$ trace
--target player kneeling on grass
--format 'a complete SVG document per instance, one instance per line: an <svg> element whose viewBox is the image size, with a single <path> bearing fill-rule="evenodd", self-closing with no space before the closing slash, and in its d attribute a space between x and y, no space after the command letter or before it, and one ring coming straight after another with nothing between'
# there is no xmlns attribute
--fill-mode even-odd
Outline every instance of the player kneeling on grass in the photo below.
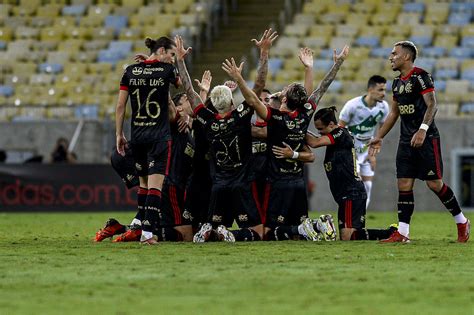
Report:
<svg viewBox="0 0 474 315"><path fill-rule="evenodd" d="M309 133L306 139L309 146L313 148L327 146L324 162L324 167L329 181L331 193L338 204L338 216L340 236L340 240L372 240L383 239L389 236L396 230L395 226L388 229L365 229L366 205L366 200L367 196L364 185L358 175L355 163L355 155L354 140L347 129L339 127L335 116L336 108L334 107L324 108L316 112L314 119L315 126L321 135L319 138Z"/></svg>

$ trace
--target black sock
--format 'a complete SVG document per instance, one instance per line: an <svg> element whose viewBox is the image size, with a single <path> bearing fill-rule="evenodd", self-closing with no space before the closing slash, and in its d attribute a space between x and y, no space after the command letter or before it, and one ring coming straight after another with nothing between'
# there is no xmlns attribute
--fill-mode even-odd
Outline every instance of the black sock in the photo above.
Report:
<svg viewBox="0 0 474 315"><path fill-rule="evenodd" d="M236 241L256 241L260 240L260 237L258 233L249 228L241 228L243 229L229 231L234 235Z"/></svg>
<svg viewBox="0 0 474 315"><path fill-rule="evenodd" d="M390 236L394 231L394 229L360 229L355 231L352 235L352 239L357 240L380 240L389 238Z"/></svg>
<svg viewBox="0 0 474 315"><path fill-rule="evenodd" d="M296 226L279 226L274 229L273 233L275 237L275 240L288 240L292 239L296 236L299 236L298 227Z"/></svg>
<svg viewBox="0 0 474 315"><path fill-rule="evenodd" d="M414 210L414 199L413 190L409 191L399 191L398 206L398 216L399 222L403 222L409 224Z"/></svg>
<svg viewBox="0 0 474 315"><path fill-rule="evenodd" d="M159 224L159 213L161 205L161 190L153 188L148 190L146 202L146 208L144 221L142 223L143 231L149 232L153 232Z"/></svg>
<svg viewBox="0 0 474 315"><path fill-rule="evenodd" d="M145 208L148 191L148 189L146 188L139 187L137 194L138 211L135 216L136 219L140 221L143 221L145 216Z"/></svg>
<svg viewBox="0 0 474 315"><path fill-rule="evenodd" d="M453 216L455 216L461 213L461 210L457 200L451 188L445 184L444 184L442 188L439 192L436 193L438 197L444 205L452 215Z"/></svg>
<svg viewBox="0 0 474 315"><path fill-rule="evenodd" d="M158 236L158 240L161 241L174 241L174 242L183 240L182 234L174 228L167 227L165 228L158 228L155 232L154 234Z"/></svg>

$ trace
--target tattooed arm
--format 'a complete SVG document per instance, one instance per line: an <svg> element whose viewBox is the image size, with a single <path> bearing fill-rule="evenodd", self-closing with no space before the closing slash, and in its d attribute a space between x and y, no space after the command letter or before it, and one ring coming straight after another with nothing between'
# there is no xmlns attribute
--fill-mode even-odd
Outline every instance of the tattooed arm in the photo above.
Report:
<svg viewBox="0 0 474 315"><path fill-rule="evenodd" d="M342 64L347 56L349 52L349 48L346 44L343 49L339 55L336 55L336 50L334 50L334 64L327 74L325 76L319 85L317 89L313 91L309 97L307 101L316 104L318 104L320 100L334 79Z"/></svg>
<svg viewBox="0 0 474 315"><path fill-rule="evenodd" d="M260 50L260 56L259 63L257 71L257 76L254 84L253 91L258 95L260 95L266 84L266 79L268 71L268 65L269 51L271 46L273 42L278 36L277 31L272 31L271 27L270 29L266 30L260 40L252 39L255 44Z"/></svg>
<svg viewBox="0 0 474 315"><path fill-rule="evenodd" d="M176 62L179 74L186 94L193 110L200 104L202 103L202 100L198 93L194 91L190 77L186 67L184 59L189 52L193 49L189 46L186 50L184 47L184 43L181 36L175 36L176 50Z"/></svg>

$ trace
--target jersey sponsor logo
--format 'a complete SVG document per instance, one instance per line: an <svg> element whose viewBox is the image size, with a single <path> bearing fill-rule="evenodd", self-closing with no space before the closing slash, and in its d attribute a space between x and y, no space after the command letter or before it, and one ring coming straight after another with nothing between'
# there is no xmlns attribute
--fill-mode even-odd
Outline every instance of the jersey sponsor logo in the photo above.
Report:
<svg viewBox="0 0 474 315"><path fill-rule="evenodd" d="M360 222L363 223L365 222L365 216L362 215L360 218Z"/></svg>
<svg viewBox="0 0 474 315"><path fill-rule="evenodd" d="M219 129L219 125L216 123L212 123L211 125L211 129L214 131L218 131Z"/></svg>
<svg viewBox="0 0 474 315"><path fill-rule="evenodd" d="M222 222L223 217L218 215L213 215L212 217L212 221L215 222Z"/></svg>
<svg viewBox="0 0 474 315"><path fill-rule="evenodd" d="M241 104L237 107L237 111L240 112L242 112L244 108L244 106L245 105Z"/></svg>
<svg viewBox="0 0 474 315"><path fill-rule="evenodd" d="M227 129L227 124L225 123L221 123L219 126L220 129L223 130Z"/></svg>
<svg viewBox="0 0 474 315"><path fill-rule="evenodd" d="M135 163L135 168L139 171L141 171L143 169L141 164L137 163Z"/></svg>
<svg viewBox="0 0 474 315"><path fill-rule="evenodd" d="M128 182L134 181L132 180L136 177L134 175L130 174L126 174L126 180L130 181Z"/></svg>
<svg viewBox="0 0 474 315"><path fill-rule="evenodd" d="M413 114L415 112L415 108L414 104L410 104L406 105L400 105L398 106L399 108L400 115L406 115Z"/></svg>
<svg viewBox="0 0 474 315"><path fill-rule="evenodd" d="M150 160L148 167L150 168L154 167L155 163L155 162L153 159L151 162Z"/></svg>
<svg viewBox="0 0 474 315"><path fill-rule="evenodd" d="M191 212L190 212L186 210L185 210L182 215L183 218L188 220L193 221L194 217L192 216Z"/></svg>
<svg viewBox="0 0 474 315"><path fill-rule="evenodd" d="M305 103L304 107L308 110L311 110L313 108L311 104L309 103Z"/></svg>
<svg viewBox="0 0 474 315"><path fill-rule="evenodd" d="M432 176L436 174L431 170L427 173L428 176Z"/></svg>
<svg viewBox="0 0 474 315"><path fill-rule="evenodd" d="M277 221L280 223L284 223L285 219L285 217L281 215L280 214L277 218Z"/></svg>
<svg viewBox="0 0 474 315"><path fill-rule="evenodd" d="M257 153L262 153L267 151L267 143L261 142L254 142L256 143L252 143L252 153L256 154Z"/></svg>
<svg viewBox="0 0 474 315"><path fill-rule="evenodd" d="M195 151L193 147L192 148L192 144L188 143L187 142L186 147L184 151L185 154L192 158L193 156L194 158L194 153Z"/></svg>
<svg viewBox="0 0 474 315"><path fill-rule="evenodd" d="M422 77L420 76L422 75L418 75L417 78L420 83L422 90L425 90L426 88L426 84Z"/></svg>
<svg viewBox="0 0 474 315"><path fill-rule="evenodd" d="M137 76L142 74L143 72L143 68L139 67L134 67L132 70L132 74Z"/></svg>
<svg viewBox="0 0 474 315"><path fill-rule="evenodd" d="M297 126L296 125L294 121L287 121L286 124L288 129L292 130L293 129Z"/></svg>
<svg viewBox="0 0 474 315"><path fill-rule="evenodd" d="M343 135L343 130L342 128L340 129L334 134L333 133L333 138L335 139Z"/></svg>
<svg viewBox="0 0 474 315"><path fill-rule="evenodd" d="M324 163L324 165L326 172L331 172L332 170L332 163L330 162L326 162L328 163Z"/></svg>
<svg viewBox="0 0 474 315"><path fill-rule="evenodd" d="M248 215L246 214L242 214L238 215L238 220L241 222L247 222L248 220Z"/></svg>

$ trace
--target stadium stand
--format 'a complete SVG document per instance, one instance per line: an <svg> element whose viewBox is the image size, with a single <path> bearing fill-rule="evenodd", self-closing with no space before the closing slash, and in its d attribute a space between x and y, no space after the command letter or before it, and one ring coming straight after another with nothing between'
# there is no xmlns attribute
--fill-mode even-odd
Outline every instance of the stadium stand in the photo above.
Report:
<svg viewBox="0 0 474 315"><path fill-rule="evenodd" d="M218 19L223 13L223 4L230 5L225 0L6 0L0 4L0 120L43 119L54 118L71 119L78 118L99 119L113 115L117 89L117 82L124 66L132 62L133 54L144 51L143 39L147 36L154 37L179 34L185 38L186 43L193 46L197 55L202 49L202 54L192 62L196 74L212 64L217 69L221 59L237 47L233 36L245 37L245 30L228 32L223 28L220 35L233 38L208 49L209 43L217 32ZM272 18L281 22L279 28L280 37L272 49L269 64L269 87L273 92L291 81L303 81L303 72L296 54L299 47L308 46L315 51L315 85L332 64L332 48L340 48L346 43L351 45L351 55L323 101L323 105L336 105L340 108L346 100L365 91L363 83L369 75L377 73L385 76L390 80L394 77L387 60L394 42L406 39L414 41L421 53L417 65L431 72L435 80L441 116L464 116L473 114L474 86L474 3L468 0L448 1L411 1L393 0L386 2L371 0L300 0L284 2L284 11L268 11ZM235 23L255 27L254 20L237 14ZM251 15L255 4L250 4L249 11L243 13ZM250 81L256 74L254 68L248 76ZM291 18L291 23L285 23L286 18Z"/></svg>

